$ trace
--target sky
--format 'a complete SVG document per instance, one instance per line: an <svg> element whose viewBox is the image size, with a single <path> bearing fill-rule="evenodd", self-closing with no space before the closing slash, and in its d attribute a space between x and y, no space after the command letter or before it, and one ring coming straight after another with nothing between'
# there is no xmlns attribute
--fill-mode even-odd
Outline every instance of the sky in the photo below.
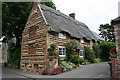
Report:
<svg viewBox="0 0 120 80"><path fill-rule="evenodd" d="M91 30L97 33L99 33L98 28L99 30L99 25L102 24L110 23L112 19L114 19L118 17L118 3L120 0L52 0L55 5L57 9L57 10L61 10L59 11L67 15L69 15L71 13L75 13L75 16L76 20L77 20L86 24L89 28Z"/></svg>

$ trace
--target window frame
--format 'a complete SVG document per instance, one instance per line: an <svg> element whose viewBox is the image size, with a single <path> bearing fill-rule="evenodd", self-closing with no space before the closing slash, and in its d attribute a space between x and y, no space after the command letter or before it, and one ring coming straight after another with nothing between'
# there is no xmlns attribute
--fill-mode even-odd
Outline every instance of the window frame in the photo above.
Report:
<svg viewBox="0 0 120 80"><path fill-rule="evenodd" d="M80 50L80 57L84 57L84 51L85 50ZM83 52L81 56L81 51Z"/></svg>
<svg viewBox="0 0 120 80"><path fill-rule="evenodd" d="M83 43L84 43L84 39L81 39L80 42Z"/></svg>
<svg viewBox="0 0 120 80"><path fill-rule="evenodd" d="M64 39L66 39L66 37L65 33L59 33L59 38ZM61 37L61 35L62 35L62 36Z"/></svg>
<svg viewBox="0 0 120 80"><path fill-rule="evenodd" d="M62 55L59 54L60 57L65 57L66 56L66 49L65 46L58 46L58 52L59 52L59 48L62 48ZM63 49L65 49L65 51L63 51ZM64 53L63 53L64 52ZM64 55L65 54L65 55Z"/></svg>

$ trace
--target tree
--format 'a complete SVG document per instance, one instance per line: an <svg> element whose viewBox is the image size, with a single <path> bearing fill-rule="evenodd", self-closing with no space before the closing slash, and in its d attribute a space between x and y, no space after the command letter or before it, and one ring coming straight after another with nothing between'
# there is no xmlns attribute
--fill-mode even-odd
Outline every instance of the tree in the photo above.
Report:
<svg viewBox="0 0 120 80"><path fill-rule="evenodd" d="M2 24L3 22L2 27L3 25L2 30L2 35L6 37L4 40L6 42L11 39L11 38L16 37L16 43L17 47L21 48L20 47L20 45L22 36L22 32L24 28L28 17L32 7L32 3L26 3L20 2L22 3L15 2L13 3L3 3L2 6L2 15L3 13L2 18Z"/></svg>
<svg viewBox="0 0 120 80"><path fill-rule="evenodd" d="M22 37L22 32L24 28L29 15L32 7L33 6L32 2L27 3L21 2L20 3L16 2L12 3L9 3L5 2L7 3L2 3L2 15L3 13L2 18L2 24L3 22L2 27L3 25L2 30L2 36L5 36L4 40L2 41L6 42L14 37L16 37L16 43L17 47L19 47L20 49L21 43L20 45ZM54 9L56 9L55 4L52 2L42 2L42 4L46 5L53 8Z"/></svg>
<svg viewBox="0 0 120 80"><path fill-rule="evenodd" d="M56 7L54 3L52 2L41 2L41 4L45 5L52 8L56 10Z"/></svg>
<svg viewBox="0 0 120 80"><path fill-rule="evenodd" d="M99 36L100 34L102 38L106 41L110 41L115 42L114 27L114 26L107 24L101 24L99 28L100 33Z"/></svg>

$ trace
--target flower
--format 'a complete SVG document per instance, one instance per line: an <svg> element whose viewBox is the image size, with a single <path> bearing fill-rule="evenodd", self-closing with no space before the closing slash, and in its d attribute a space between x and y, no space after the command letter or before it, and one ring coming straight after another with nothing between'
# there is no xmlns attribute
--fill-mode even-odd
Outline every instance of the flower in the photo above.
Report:
<svg viewBox="0 0 120 80"><path fill-rule="evenodd" d="M110 49L110 51L115 50L115 48L111 48L113 49Z"/></svg>
<svg viewBox="0 0 120 80"><path fill-rule="evenodd" d="M73 50L76 52L76 50L74 48Z"/></svg>

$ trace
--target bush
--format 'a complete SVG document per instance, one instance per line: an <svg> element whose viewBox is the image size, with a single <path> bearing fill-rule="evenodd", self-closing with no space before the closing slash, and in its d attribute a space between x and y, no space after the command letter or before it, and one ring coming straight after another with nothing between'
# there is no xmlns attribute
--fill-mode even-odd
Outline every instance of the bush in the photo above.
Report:
<svg viewBox="0 0 120 80"><path fill-rule="evenodd" d="M96 58L100 58L101 49L100 48L99 44L93 44L93 46L92 47L95 54Z"/></svg>
<svg viewBox="0 0 120 80"><path fill-rule="evenodd" d="M49 73L48 69L45 69L42 71L42 75L48 75Z"/></svg>
<svg viewBox="0 0 120 80"><path fill-rule="evenodd" d="M86 58L89 62L93 63L95 58L95 55L93 50L91 49L89 48L91 47L87 47L85 46L84 50L85 48L85 60Z"/></svg>
<svg viewBox="0 0 120 80"><path fill-rule="evenodd" d="M55 44L51 44L49 49L48 50L48 54L49 52L48 58L57 58L58 54L56 51L56 45Z"/></svg>
<svg viewBox="0 0 120 80"><path fill-rule="evenodd" d="M78 65L80 63L80 59L79 55L76 55L74 54L70 56L70 62L75 63L73 64Z"/></svg>
<svg viewBox="0 0 120 80"><path fill-rule="evenodd" d="M63 72L67 72L72 70L72 66L68 64L68 63L63 61L62 63L61 61L61 66L65 67L64 68Z"/></svg>
<svg viewBox="0 0 120 80"><path fill-rule="evenodd" d="M76 49L76 45L77 46L75 41L71 40L70 41L66 43L65 48L66 46L66 55L65 60L69 62L70 60L70 56L74 54L74 49Z"/></svg>
<svg viewBox="0 0 120 80"><path fill-rule="evenodd" d="M19 48L12 47L14 48L11 48L7 51L9 51L9 57L8 62L9 64L13 64L18 67L16 68L19 68L20 64L21 51L21 49Z"/></svg>
<svg viewBox="0 0 120 80"><path fill-rule="evenodd" d="M94 58L94 63L98 63L102 60L100 58L96 58L95 60Z"/></svg>
<svg viewBox="0 0 120 80"><path fill-rule="evenodd" d="M68 62L66 62L74 68L78 67L73 63L69 62Z"/></svg>
<svg viewBox="0 0 120 80"><path fill-rule="evenodd" d="M116 48L116 44L113 42L108 42L102 41L99 45L101 49L100 58L103 60L108 61L109 59L109 55L110 57L109 53L110 49L115 48Z"/></svg>
<svg viewBox="0 0 120 80"><path fill-rule="evenodd" d="M50 75L54 75L62 73L64 68L60 67L57 67L59 68L55 68L51 73L50 71Z"/></svg>

